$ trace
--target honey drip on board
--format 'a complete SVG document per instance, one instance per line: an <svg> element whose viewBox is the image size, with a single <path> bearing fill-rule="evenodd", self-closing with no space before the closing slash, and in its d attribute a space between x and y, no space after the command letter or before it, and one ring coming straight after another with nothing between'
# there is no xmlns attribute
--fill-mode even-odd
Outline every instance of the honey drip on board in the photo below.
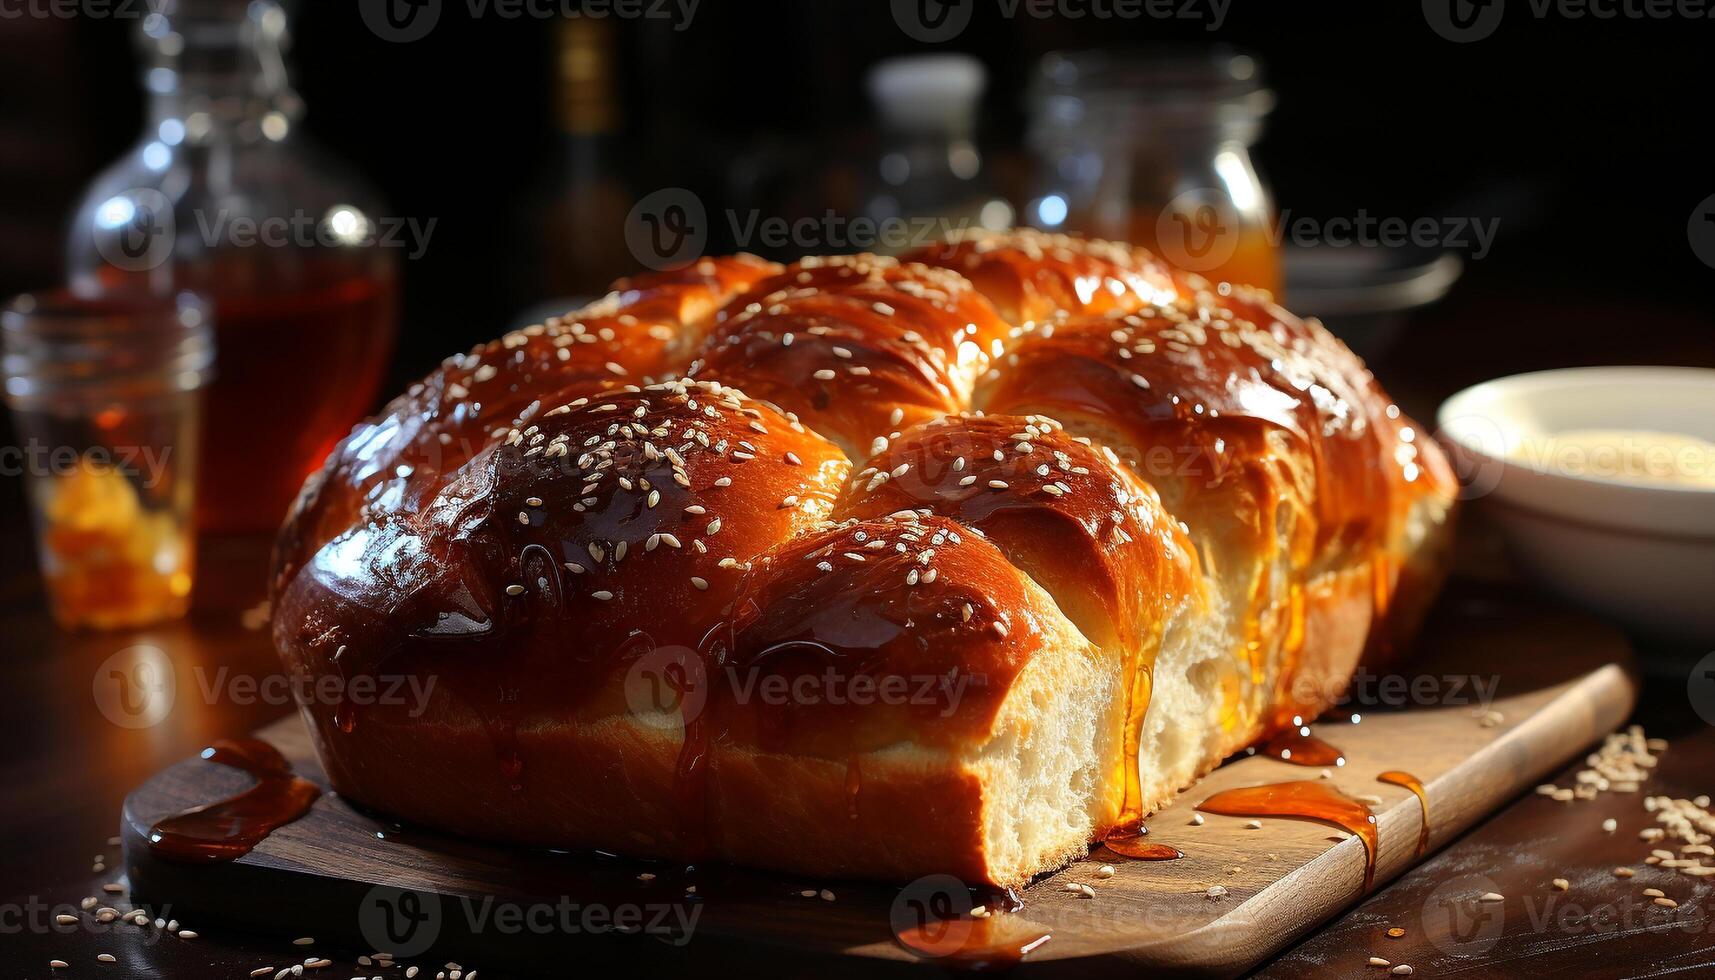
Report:
<svg viewBox="0 0 1715 980"><path fill-rule="evenodd" d="M1378 850L1378 836L1375 817L1365 805L1324 781L1316 780L1302 780L1227 790L1217 793L1197 805L1197 809L1209 813L1232 816L1310 819L1333 823L1359 837L1366 848L1365 891L1372 889Z"/></svg>
<svg viewBox="0 0 1715 980"><path fill-rule="evenodd" d="M1184 853L1170 845L1150 842L1141 835L1127 835L1103 840L1102 846L1113 853L1136 860L1153 861L1176 860L1184 857Z"/></svg>
<svg viewBox="0 0 1715 980"><path fill-rule="evenodd" d="M1308 725L1296 725L1273 736L1265 745L1262 751L1270 757L1297 765L1315 767L1344 766L1346 761L1343 751L1312 734Z"/></svg>
<svg viewBox="0 0 1715 980"><path fill-rule="evenodd" d="M954 969L976 971L1003 970L1012 967L1050 940L1051 935L1039 926L1014 916L992 912L983 918L969 917L930 920L920 925L894 930L898 941L910 951Z"/></svg>
<svg viewBox="0 0 1715 980"><path fill-rule="evenodd" d="M1121 762L1126 768L1123 775L1124 795L1121 817L1122 824L1140 823L1145 815L1142 810L1141 772L1140 774L1142 729L1153 692L1153 661L1155 652L1159 647L1159 637L1147 655L1150 662L1134 664L1132 680L1127 696L1126 720L1123 735L1124 749Z"/></svg>
<svg viewBox="0 0 1715 980"><path fill-rule="evenodd" d="M321 793L319 786L294 774L288 761L269 743L253 738L216 740L200 754L203 759L236 768L256 778L255 785L228 800L199 806L160 820L149 830L149 847L162 858L189 863L211 863L233 860L247 854L275 829L304 815Z"/></svg>
<svg viewBox="0 0 1715 980"><path fill-rule="evenodd" d="M1430 807L1425 787L1414 775L1401 771L1386 771L1377 776L1378 781L1403 787L1409 790L1417 797L1422 817L1419 836L1415 854L1420 857L1427 852L1430 826Z"/></svg>

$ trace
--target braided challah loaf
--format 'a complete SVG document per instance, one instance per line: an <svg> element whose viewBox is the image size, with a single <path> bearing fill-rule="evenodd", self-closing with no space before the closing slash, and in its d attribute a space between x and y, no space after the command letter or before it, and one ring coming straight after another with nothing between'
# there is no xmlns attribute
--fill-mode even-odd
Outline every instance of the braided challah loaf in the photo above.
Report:
<svg viewBox="0 0 1715 980"><path fill-rule="evenodd" d="M339 679L340 696L303 703L332 786L354 800L419 824L484 838L684 860L720 859L802 873L905 879L936 871L1010 887L1071 858L1104 834L1137 822L1230 753L1331 705L1363 656L1383 659L1412 628L1437 586L1454 492L1446 464L1337 339L1245 288L1212 285L1122 245L1018 232L947 242L902 261L868 256L808 259L787 267L737 256L625 281L594 305L452 358L347 438L303 491L279 539L273 588L275 640L292 672Z"/></svg>

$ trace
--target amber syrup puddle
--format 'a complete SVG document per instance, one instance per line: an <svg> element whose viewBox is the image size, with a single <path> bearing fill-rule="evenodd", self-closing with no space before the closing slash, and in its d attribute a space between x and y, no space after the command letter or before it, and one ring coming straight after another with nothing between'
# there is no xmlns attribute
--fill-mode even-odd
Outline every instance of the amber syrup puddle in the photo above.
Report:
<svg viewBox="0 0 1715 980"><path fill-rule="evenodd" d="M1430 826L1430 806L1424 786L1416 777L1406 772L1394 770L1381 773L1377 777L1378 781L1407 788L1417 797L1420 807L1422 820L1415 854L1420 857L1427 852Z"/></svg>
<svg viewBox="0 0 1715 980"><path fill-rule="evenodd" d="M1275 735L1264 745L1263 752L1270 757L1301 766L1345 766L1346 760L1343 751L1312 734L1310 728L1304 725L1296 725Z"/></svg>
<svg viewBox="0 0 1715 980"><path fill-rule="evenodd" d="M1102 841L1100 846L1118 855L1135 860L1152 861L1176 860L1184 857L1183 853L1173 846L1154 842L1147 840L1148 832L1147 827L1139 826L1134 829L1126 829L1117 831Z"/></svg>
<svg viewBox="0 0 1715 980"><path fill-rule="evenodd" d="M256 784L228 800L199 806L162 819L149 830L150 849L166 859L190 863L210 863L233 860L247 854L272 831L303 816L322 792L315 784L294 774L288 761L271 744L254 738L216 740L200 754L202 759L236 768L256 778Z"/></svg>
<svg viewBox="0 0 1715 980"><path fill-rule="evenodd" d="M910 951L954 969L977 971L1002 970L1011 968L1051 939L1051 935L1039 926L1026 920L1001 912L991 912L983 918L969 917L930 919L922 924L895 931L898 941Z"/></svg>
<svg viewBox="0 0 1715 980"><path fill-rule="evenodd" d="M1198 810L1221 815L1255 817L1275 817L1318 820L1335 824L1357 836L1363 841L1366 850L1365 891L1372 889L1378 850L1378 834L1374 814L1364 805L1323 780L1302 780L1259 786L1220 791L1197 805Z"/></svg>

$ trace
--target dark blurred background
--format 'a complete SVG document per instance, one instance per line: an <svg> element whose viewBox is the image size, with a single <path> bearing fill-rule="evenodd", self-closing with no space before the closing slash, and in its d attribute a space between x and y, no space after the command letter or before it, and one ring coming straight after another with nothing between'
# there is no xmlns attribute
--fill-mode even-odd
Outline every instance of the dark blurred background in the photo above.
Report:
<svg viewBox="0 0 1715 980"><path fill-rule="evenodd" d="M614 11L613 2L473 0L290 3L290 79L305 111L292 125L292 142L318 144L379 194L367 206L372 217L427 229L396 254L399 338L372 384L344 388L366 410L447 355L588 295L640 264L624 238L636 203L665 188L686 188L708 212L705 252L747 248L777 258L844 249L840 240L785 245L736 239L726 213L782 218L862 211L885 146L864 73L888 56L959 51L980 60L988 79L974 120L985 180L1027 220L1041 155L1032 153L1029 91L1048 52L1167 43L1195 50L1223 44L1254 54L1275 103L1251 155L1278 209L1296 219L1461 219L1494 224L1492 246L1454 239L1401 258L1420 291L1399 301L1386 326L1331 317L1409 410L1427 415L1454 388L1510 371L1589 363L1715 364L1715 315L1707 296L1714 271L1693 240L1715 192L1707 151L1709 50L1715 19L1645 15L1619 4L1428 3L1061 0L1052 9L1020 0L703 0L691 7L636 0L645 16L604 16L593 30L567 31L568 10ZM143 0L111 0L129 14L44 13L51 0L0 0L0 294L64 283L74 211L100 172L148 142L143 53L136 40ZM332 333L296 333L314 314L267 329L299 340L276 381L316 373ZM371 26L388 3L395 14L434 10L432 29L414 41ZM1288 265L1287 305L1317 315L1330 294L1301 287ZM943 43L924 42L922 19L952 16L969 23ZM1449 17L1476 18L1478 38L1461 44L1447 38ZM1426 261L1451 254L1457 276L1422 281ZM365 330L361 317L320 326L347 335ZM20 481L5 481L9 510Z"/></svg>
<svg viewBox="0 0 1715 980"><path fill-rule="evenodd" d="M1614 306L1614 356L1648 336L1646 309L1708 314L1711 272L1688 247L1690 213L1715 187L1707 156L1708 59L1715 21L1536 18L1519 2L1489 39L1456 45L1435 34L1416 3L1234 1L1217 31L1207 19L1006 17L998 3L977 2L969 28L942 46L913 41L879 0L702 0L685 30L665 19L617 19L619 123L627 172L638 196L661 186L688 186L713 207L753 205L732 199L736 169L790 161L759 182L806 177L803 164L838 155L860 141L872 115L863 87L863 70L884 56L935 49L974 53L990 72L978 137L998 157L1018 148L1024 124L1022 93L1036 59L1051 49L1161 40L1239 45L1259 55L1279 102L1254 155L1278 202L1296 214L1493 215L1503 219L1493 253L1469 265L1458 291L1505 297L1532 320L1569 304ZM555 182L555 24L547 18L472 17L465 2L445 3L439 24L421 41L392 44L366 29L356 4L317 2L298 7L292 56L307 135L356 166L397 215L437 220L426 252L406 264L398 379L503 328L513 315L546 297L531 271L541 260L529 221L530 191ZM7 294L59 281L65 228L82 187L140 138L143 102L129 20L25 17L0 20L0 287Z"/></svg>

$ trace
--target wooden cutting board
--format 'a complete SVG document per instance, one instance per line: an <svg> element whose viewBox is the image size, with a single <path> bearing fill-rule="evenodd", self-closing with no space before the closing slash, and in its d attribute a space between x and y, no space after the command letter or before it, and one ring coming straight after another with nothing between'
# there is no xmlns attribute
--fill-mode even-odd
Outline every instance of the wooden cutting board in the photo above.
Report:
<svg viewBox="0 0 1715 980"><path fill-rule="evenodd" d="M368 949L394 947L403 962L461 962L563 973L570 966L778 968L812 962L818 976L937 965L994 965L956 956L939 960L910 951L896 939L894 922L908 922L913 908L946 902L932 881L901 888L705 867L688 870L610 857L508 850L404 828L325 793L306 817L278 830L247 856L225 864L186 866L156 859L146 833L158 818L242 791L250 778L219 764L191 758L156 775L127 798L123 822L125 859L135 901L170 905L195 919ZM1615 631L1572 613L1467 585L1441 602L1412 664L1385 678L1359 676L1360 702L1317 724L1315 733L1345 751L1330 780L1349 794L1378 796L1377 888L1419 861L1422 808L1409 790L1375 780L1383 770L1409 771L1427 788L1431 852L1623 723L1636 698L1627 645ZM1193 826L1194 805L1222 788L1319 777L1319 771L1255 754L1232 759L1149 820L1150 838L1183 850L1182 860L1133 862L1102 851L1026 888L1021 910L1004 918L1003 936L1048 937L1022 958L1029 971L1129 973L1153 967L1219 977L1243 973L1363 896L1366 852L1361 842L1318 822L1269 818L1250 830L1245 818L1209 815ZM302 723L293 717L261 732L311 780L326 784ZM1067 883L1089 883L1094 898L1066 889Z"/></svg>

